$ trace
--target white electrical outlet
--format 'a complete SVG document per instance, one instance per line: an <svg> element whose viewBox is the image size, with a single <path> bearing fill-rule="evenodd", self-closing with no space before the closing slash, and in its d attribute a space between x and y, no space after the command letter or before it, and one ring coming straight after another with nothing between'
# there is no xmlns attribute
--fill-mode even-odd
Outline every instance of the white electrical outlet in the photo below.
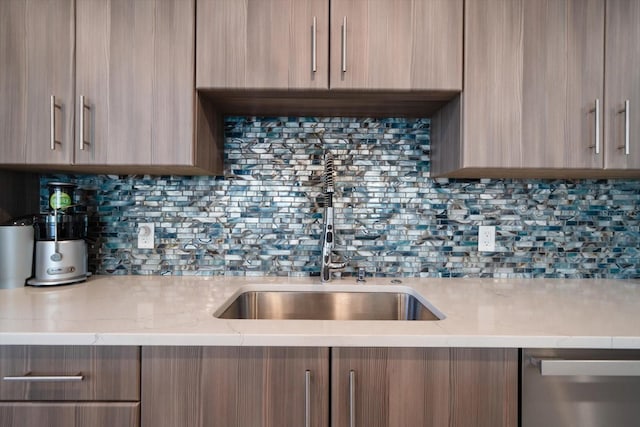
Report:
<svg viewBox="0 0 640 427"><path fill-rule="evenodd" d="M154 249L154 238L155 230L154 223L138 223L138 248L143 249Z"/></svg>
<svg viewBox="0 0 640 427"><path fill-rule="evenodd" d="M493 252L495 251L495 226L479 226L478 231L478 251Z"/></svg>

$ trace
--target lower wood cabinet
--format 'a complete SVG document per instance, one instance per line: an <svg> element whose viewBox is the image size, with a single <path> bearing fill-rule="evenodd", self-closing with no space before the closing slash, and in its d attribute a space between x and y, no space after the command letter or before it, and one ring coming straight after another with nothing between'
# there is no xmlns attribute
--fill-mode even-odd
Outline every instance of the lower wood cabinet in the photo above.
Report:
<svg viewBox="0 0 640 427"><path fill-rule="evenodd" d="M0 402L0 426L7 427L111 427L139 427L139 402L123 403L63 403L23 402L19 403L11 402Z"/></svg>
<svg viewBox="0 0 640 427"><path fill-rule="evenodd" d="M247 427L270 426L395 427L434 426L515 427L517 423L518 377L517 349L380 348L290 348L256 347L143 347L142 354L142 426Z"/></svg>
<svg viewBox="0 0 640 427"><path fill-rule="evenodd" d="M225 347L142 347L142 426L157 427L181 426L198 427L250 427L255 426L276 427L295 426L328 427L329 348Z"/></svg>
<svg viewBox="0 0 640 427"><path fill-rule="evenodd" d="M0 346L0 427L138 427L140 418L140 347L78 346Z"/></svg>

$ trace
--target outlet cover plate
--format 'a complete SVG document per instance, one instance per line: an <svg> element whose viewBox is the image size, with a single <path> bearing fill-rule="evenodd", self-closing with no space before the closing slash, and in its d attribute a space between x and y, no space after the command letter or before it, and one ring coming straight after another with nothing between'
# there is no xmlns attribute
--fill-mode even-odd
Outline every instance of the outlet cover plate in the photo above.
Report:
<svg viewBox="0 0 640 427"><path fill-rule="evenodd" d="M478 251L487 252L495 252L495 226L479 226L478 231Z"/></svg>
<svg viewBox="0 0 640 427"><path fill-rule="evenodd" d="M154 223L138 223L138 249L154 249L154 238L155 230Z"/></svg>

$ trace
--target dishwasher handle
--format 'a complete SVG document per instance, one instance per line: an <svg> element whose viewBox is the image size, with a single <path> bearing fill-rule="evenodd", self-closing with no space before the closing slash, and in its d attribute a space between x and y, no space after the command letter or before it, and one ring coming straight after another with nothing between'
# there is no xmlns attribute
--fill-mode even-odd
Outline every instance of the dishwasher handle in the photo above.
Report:
<svg viewBox="0 0 640 427"><path fill-rule="evenodd" d="M540 368L540 374L543 376L640 376L640 360L576 360L554 359L545 359L531 358L531 362Z"/></svg>

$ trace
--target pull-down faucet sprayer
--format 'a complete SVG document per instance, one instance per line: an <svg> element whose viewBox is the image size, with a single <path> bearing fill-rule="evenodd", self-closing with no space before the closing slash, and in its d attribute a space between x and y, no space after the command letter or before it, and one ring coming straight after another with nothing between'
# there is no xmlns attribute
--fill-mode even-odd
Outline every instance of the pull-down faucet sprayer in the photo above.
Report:
<svg viewBox="0 0 640 427"><path fill-rule="evenodd" d="M331 271L345 268L345 262L336 263L331 261L333 247L335 238L334 223L333 198L334 188L334 180L333 176L334 172L333 159L331 153L327 151L324 156L324 165L325 169L324 178L324 193L325 197L324 208L324 229L322 243L321 278L322 282L329 282L331 278Z"/></svg>

